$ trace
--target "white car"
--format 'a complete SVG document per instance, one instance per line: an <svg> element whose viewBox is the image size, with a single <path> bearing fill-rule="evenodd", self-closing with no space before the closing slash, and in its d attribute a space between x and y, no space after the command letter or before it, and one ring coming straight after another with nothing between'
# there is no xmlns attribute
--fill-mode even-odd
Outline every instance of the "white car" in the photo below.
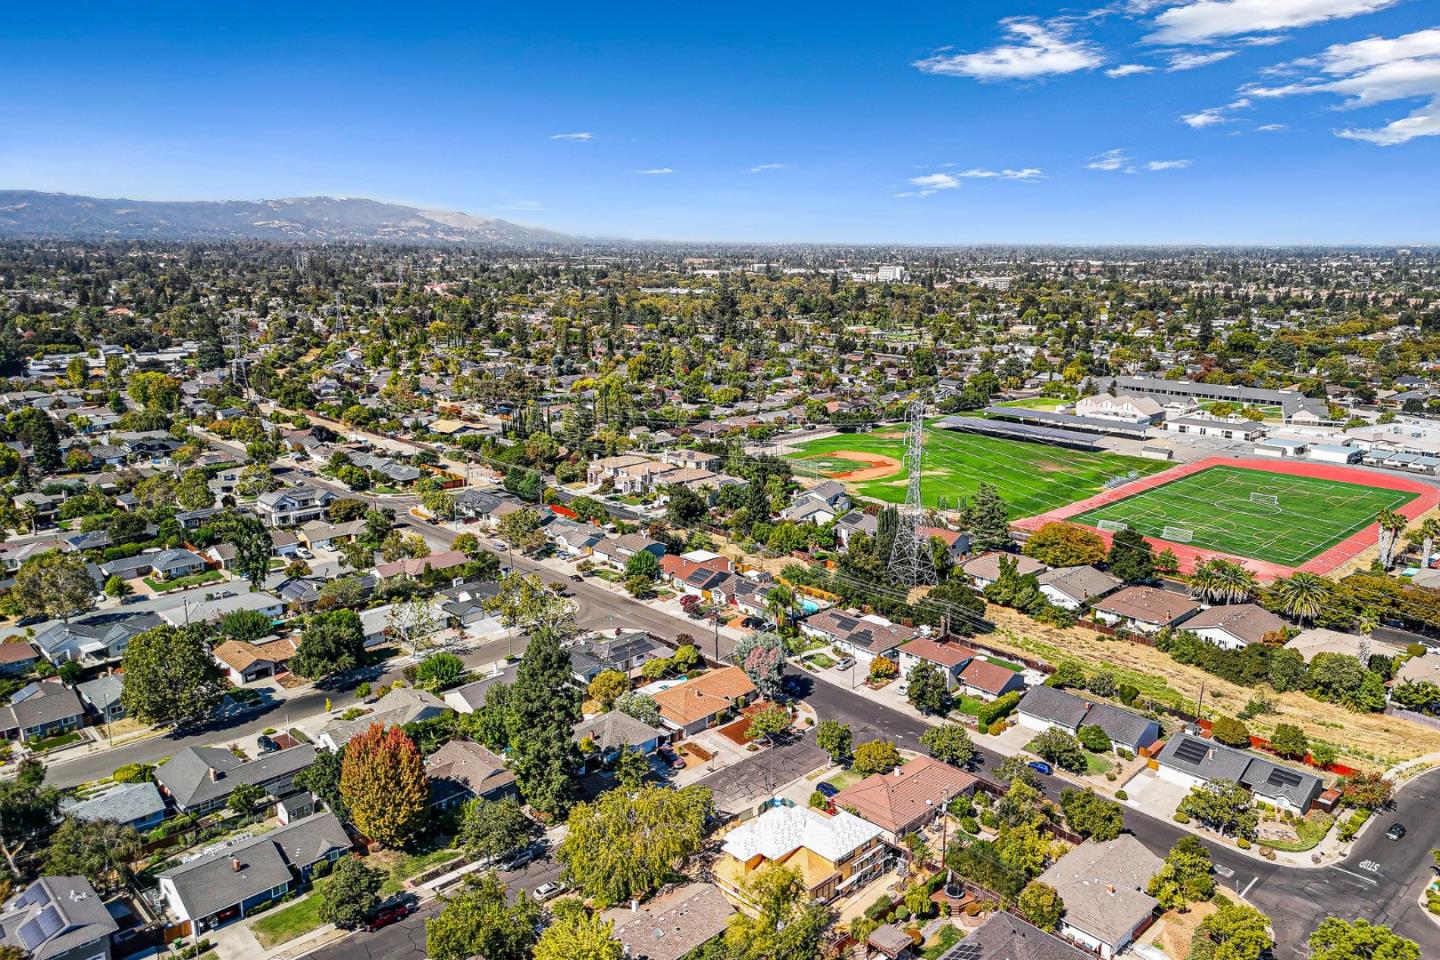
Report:
<svg viewBox="0 0 1440 960"><path fill-rule="evenodd" d="M532 895L538 903L545 903L559 896L568 889L568 884L558 880L545 883L537 887L532 891Z"/></svg>

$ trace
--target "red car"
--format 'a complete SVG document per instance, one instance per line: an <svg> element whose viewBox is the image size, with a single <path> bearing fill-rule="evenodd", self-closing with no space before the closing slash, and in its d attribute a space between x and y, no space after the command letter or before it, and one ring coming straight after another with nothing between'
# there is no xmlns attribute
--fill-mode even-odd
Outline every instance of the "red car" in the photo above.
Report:
<svg viewBox="0 0 1440 960"><path fill-rule="evenodd" d="M372 932L400 921L409 915L411 911L409 907L404 905L397 905L380 909L365 925L366 930Z"/></svg>
<svg viewBox="0 0 1440 960"><path fill-rule="evenodd" d="M656 752L663 762L675 769L681 769L685 768L687 764L685 758L679 755L673 748L668 745L661 745Z"/></svg>

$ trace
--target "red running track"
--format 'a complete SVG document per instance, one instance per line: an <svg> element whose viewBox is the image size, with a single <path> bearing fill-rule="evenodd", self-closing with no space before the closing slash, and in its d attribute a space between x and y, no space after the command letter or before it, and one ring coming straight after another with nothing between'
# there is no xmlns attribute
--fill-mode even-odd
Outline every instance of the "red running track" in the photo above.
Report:
<svg viewBox="0 0 1440 960"><path fill-rule="evenodd" d="M1015 523L1016 528L1033 531L1048 522L1065 521L1086 512L1216 466L1229 466L1275 474L1307 477L1412 493L1418 495L1398 511L1411 521L1440 504L1440 488L1403 476L1306 461L1235 458L1216 456L1145 477L1086 499ZM1150 537L1145 538L1158 550L1169 548L1179 559L1182 572L1191 572L1199 562L1215 557L1222 557L1243 565L1263 581L1286 577L1297 571L1327 575L1377 542L1378 524L1373 523L1295 568ZM1109 545L1112 536L1111 532L1095 530Z"/></svg>

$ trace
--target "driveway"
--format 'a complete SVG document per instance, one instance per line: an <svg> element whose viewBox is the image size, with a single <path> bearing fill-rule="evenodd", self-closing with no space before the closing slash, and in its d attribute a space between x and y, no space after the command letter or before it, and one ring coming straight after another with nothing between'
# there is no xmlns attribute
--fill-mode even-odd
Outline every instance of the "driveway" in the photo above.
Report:
<svg viewBox="0 0 1440 960"><path fill-rule="evenodd" d="M734 814L773 796L785 785L828 762L826 754L814 744L812 735L807 733L786 744L760 751L735 764L720 769L695 782L712 790L717 811Z"/></svg>

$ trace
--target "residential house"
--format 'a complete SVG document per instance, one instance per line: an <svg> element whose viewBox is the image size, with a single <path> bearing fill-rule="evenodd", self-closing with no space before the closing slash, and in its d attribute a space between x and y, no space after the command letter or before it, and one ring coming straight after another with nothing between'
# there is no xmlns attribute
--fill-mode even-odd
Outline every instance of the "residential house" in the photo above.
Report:
<svg viewBox="0 0 1440 960"><path fill-rule="evenodd" d="M977 557L963 564L961 570L976 589L981 590L998 580L1000 576L1000 564L1002 559L1013 560L1016 565L1016 576L1023 576L1040 573L1047 569L1043 563L1023 555L991 552Z"/></svg>
<svg viewBox="0 0 1440 960"><path fill-rule="evenodd" d="M1113 626L1131 629L1149 634L1168 626L1176 626L1200 612L1201 605L1186 595L1154 587L1132 586L1100 600L1093 607L1096 620Z"/></svg>
<svg viewBox="0 0 1440 960"><path fill-rule="evenodd" d="M807 897L827 902L863 886L882 872L888 848L883 841L883 828L842 810L831 816L811 808L780 804L733 828L723 839L720 858L712 870L716 884L734 899L747 900L746 884L759 871L775 863L799 872Z"/></svg>
<svg viewBox="0 0 1440 960"><path fill-rule="evenodd" d="M118 925L88 880L79 876L42 876L0 905L0 947L20 953L32 960L110 960L112 955L111 936L119 930Z"/></svg>
<svg viewBox="0 0 1440 960"><path fill-rule="evenodd" d="M1149 746L1160 738L1161 728L1157 721L1110 704L1092 701L1065 691L1038 685L1031 689L1022 699L1017 709L1017 718L1020 724L1034 730L1057 728L1073 735L1083 726L1097 725L1110 739L1114 750L1124 749L1133 753Z"/></svg>
<svg viewBox="0 0 1440 960"><path fill-rule="evenodd" d="M916 637L919 633L913 628L901 626L875 614L860 616L832 608L819 611L800 621L798 625L802 634L826 642L852 656L867 663L875 656L886 656L894 660L896 648Z"/></svg>
<svg viewBox="0 0 1440 960"><path fill-rule="evenodd" d="M0 675L13 676L27 673L35 667L40 655L32 645L17 636L10 636L0 643Z"/></svg>
<svg viewBox="0 0 1440 960"><path fill-rule="evenodd" d="M102 723L110 723L124 718L126 714L121 698L124 678L123 674L113 673L76 684L75 689L89 713Z"/></svg>
<svg viewBox="0 0 1440 960"><path fill-rule="evenodd" d="M301 526L298 536L310 550L337 550L340 544L352 541L364 532L365 522L362 518L341 523L331 523L320 520L312 520Z"/></svg>
<svg viewBox="0 0 1440 960"><path fill-rule="evenodd" d="M160 615L173 626L180 626L186 623L209 623L217 621L231 613L242 611L260 613L276 623L284 616L286 602L282 597L266 591L242 592L227 590L210 596L195 603L162 611Z"/></svg>
<svg viewBox="0 0 1440 960"><path fill-rule="evenodd" d="M212 649L212 654L230 681L238 686L244 686L260 680L271 678L284 671L289 661L296 654L296 645L293 639L276 637L259 643L251 643L235 640L227 640Z"/></svg>
<svg viewBox="0 0 1440 960"><path fill-rule="evenodd" d="M251 784L278 798L294 791L293 777L314 762L315 747L305 744L262 755L255 760L242 760L228 749L213 747L186 747L176 752L169 761L157 768L154 775L156 782L178 811L185 813L204 813L223 807L236 787L242 784Z"/></svg>
<svg viewBox="0 0 1440 960"><path fill-rule="evenodd" d="M430 805L439 809L447 809L475 798L492 801L517 795L515 775L506 769L502 760L483 746L468 740L451 740L425 759L425 770L430 792Z"/></svg>
<svg viewBox="0 0 1440 960"><path fill-rule="evenodd" d="M1254 603L1212 605L1185 620L1183 628L1225 649L1234 650L1261 642L1267 637L1284 637L1286 624L1280 617Z"/></svg>
<svg viewBox="0 0 1440 960"><path fill-rule="evenodd" d="M864 820L883 829L887 842L900 846L903 836L916 832L939 816L954 797L974 792L978 778L955 767L929 757L916 757L890 773L872 775L842 790L831 799L835 808L852 811Z"/></svg>
<svg viewBox="0 0 1440 960"><path fill-rule="evenodd" d="M1285 649L1297 650L1308 664L1318 653L1336 653L1358 657L1366 640L1358 634L1346 633L1325 628L1310 628L1302 631L1284 644ZM1403 652L1403 648L1394 646L1372 638L1368 645L1373 652L1394 655Z"/></svg>
<svg viewBox="0 0 1440 960"><path fill-rule="evenodd" d="M679 472L673 465L659 461L645 459L640 462L618 467L613 474L613 481L616 492L636 496L646 494L669 482L669 478Z"/></svg>
<svg viewBox="0 0 1440 960"><path fill-rule="evenodd" d="M1023 692L1027 687L1021 672L999 664L982 657L976 657L962 667L959 677L960 692L988 702L1012 692Z"/></svg>
<svg viewBox="0 0 1440 960"><path fill-rule="evenodd" d="M65 816L88 821L110 821L144 832L158 826L166 817L166 804L157 787L152 781L130 784L118 784L79 801L62 801L61 812Z"/></svg>
<svg viewBox="0 0 1440 960"><path fill-rule="evenodd" d="M1150 880L1161 868L1163 862L1132 835L1123 835L1104 842L1087 842L1072 849L1045 871L1036 881L1055 889L1065 908L1057 934L1108 960L1125 950L1153 921L1158 911L1158 901L1144 891Z"/></svg>
<svg viewBox="0 0 1440 960"><path fill-rule="evenodd" d="M913 669L922 661L929 663L937 668L945 679L947 690L954 691L960 684L960 674L966 665L979 655L977 651L960 643L951 641L946 638L934 638L927 636L917 636L898 649L898 664L902 677L908 677Z"/></svg>
<svg viewBox="0 0 1440 960"><path fill-rule="evenodd" d="M637 673L646 662L666 656L669 650L644 631L622 631L618 628L612 633L600 632L572 643L568 647L572 676L579 685L586 686L599 672L613 670L629 675Z"/></svg>
<svg viewBox="0 0 1440 960"><path fill-rule="evenodd" d="M416 688L402 687L390 690L370 707L370 712L353 720L335 719L326 724L316 738L317 744L336 751L354 737L377 723L385 727L405 725L431 719L449 711L450 707L432 693Z"/></svg>
<svg viewBox="0 0 1440 960"><path fill-rule="evenodd" d="M583 719L573 726L573 740L582 747L582 754L590 768L609 766L619 755L622 750L628 748L647 755L652 753L663 743L670 739L671 733L663 728L652 727L618 710L611 711Z"/></svg>
<svg viewBox="0 0 1440 960"><path fill-rule="evenodd" d="M513 684L518 670L518 663L508 663L503 668L494 671L482 678L445 692L443 699L446 704L457 712L463 714L471 713L483 706L489 689L498 683L508 685Z"/></svg>
<svg viewBox="0 0 1440 960"><path fill-rule="evenodd" d="M709 672L675 685L654 695L654 700L667 727L687 736L716 725L722 716L743 707L756 692L756 687L740 667L728 666Z"/></svg>
<svg viewBox="0 0 1440 960"><path fill-rule="evenodd" d="M76 692L58 681L42 681L29 683L11 695L9 703L0 708L0 737L13 741L26 741L36 738L45 738L81 728L84 724L85 709Z"/></svg>
<svg viewBox="0 0 1440 960"><path fill-rule="evenodd" d="M400 576L412 578L420 577L428 571L441 572L465 565L470 561L462 552L451 550L432 554L421 558L406 558L398 561L378 564L375 568L375 574L382 579Z"/></svg>
<svg viewBox="0 0 1440 960"><path fill-rule="evenodd" d="M796 496L793 502L780 511L780 519L798 524L809 523L819 527L836 522L838 508L822 499L802 493Z"/></svg>
<svg viewBox="0 0 1440 960"><path fill-rule="evenodd" d="M1054 605L1063 609L1074 611L1080 610L1092 601L1120 589L1123 585L1122 581L1089 565L1048 569L1038 574L1036 579L1041 593Z"/></svg>
<svg viewBox="0 0 1440 960"><path fill-rule="evenodd" d="M184 862L157 875L159 894L176 921L189 925L189 933L196 936L262 909L309 881L315 866L322 861L335 862L353 845L341 822L328 811L237 842Z"/></svg>
<svg viewBox="0 0 1440 960"><path fill-rule="evenodd" d="M730 579L734 567L729 559L715 554L707 554L697 560L666 554L660 558L661 575L684 594L723 603L729 600L719 588Z"/></svg>
<svg viewBox="0 0 1440 960"><path fill-rule="evenodd" d="M255 509L270 527L294 527L323 516L326 507L338 497L328 490L314 487L299 486L263 493L256 500Z"/></svg>
<svg viewBox="0 0 1440 960"><path fill-rule="evenodd" d="M653 554L658 562L665 554L667 548L661 543L639 533L629 533L613 538L607 538L594 545L591 551L597 560L616 570L624 570L627 562L631 556L640 551L647 551Z"/></svg>
<svg viewBox="0 0 1440 960"><path fill-rule="evenodd" d="M926 539L939 539L945 546L945 552L948 562L952 566L958 564L970 553L971 540L970 533L952 530L944 527L928 526L921 525L916 531L919 536Z"/></svg>
<svg viewBox="0 0 1440 960"><path fill-rule="evenodd" d="M716 886L702 882L687 882L671 889L643 904L633 903L627 907L613 908L605 912L604 919L614 924L610 935L622 945L625 956L631 960L682 960L723 934L736 910Z"/></svg>
<svg viewBox="0 0 1440 960"><path fill-rule="evenodd" d="M876 515L853 509L839 518L835 523L834 531L840 546L844 551L849 549L851 537L858 533L863 533L869 537L874 538L878 531L878 520Z"/></svg>
<svg viewBox="0 0 1440 960"><path fill-rule="evenodd" d="M607 480L615 481L621 469L652 462L649 457L629 454L592 460L587 467L587 483L593 485L602 483Z"/></svg>
<svg viewBox="0 0 1440 960"><path fill-rule="evenodd" d="M504 629L502 622L485 609L485 602L498 595L500 585L491 581L472 581L441 590L435 598L439 603L439 614L447 625L464 630L475 635L484 635Z"/></svg>
<svg viewBox="0 0 1440 960"><path fill-rule="evenodd" d="M103 662L119 659L134 636L164 624L161 618L152 613L115 611L97 614L53 625L35 637L35 644L48 661L57 666L68 660Z"/></svg>
<svg viewBox="0 0 1440 960"><path fill-rule="evenodd" d="M271 551L274 556L283 559L293 559L297 557L300 546L299 538L293 533L287 530L272 527L269 532L272 545Z"/></svg>
<svg viewBox="0 0 1440 960"><path fill-rule="evenodd" d="M1232 781L1248 789L1255 798L1296 814L1306 813L1323 790L1323 782L1318 776L1296 768L1276 763L1266 758L1180 731L1170 737L1156 756L1159 779L1191 788L1220 780Z"/></svg>

